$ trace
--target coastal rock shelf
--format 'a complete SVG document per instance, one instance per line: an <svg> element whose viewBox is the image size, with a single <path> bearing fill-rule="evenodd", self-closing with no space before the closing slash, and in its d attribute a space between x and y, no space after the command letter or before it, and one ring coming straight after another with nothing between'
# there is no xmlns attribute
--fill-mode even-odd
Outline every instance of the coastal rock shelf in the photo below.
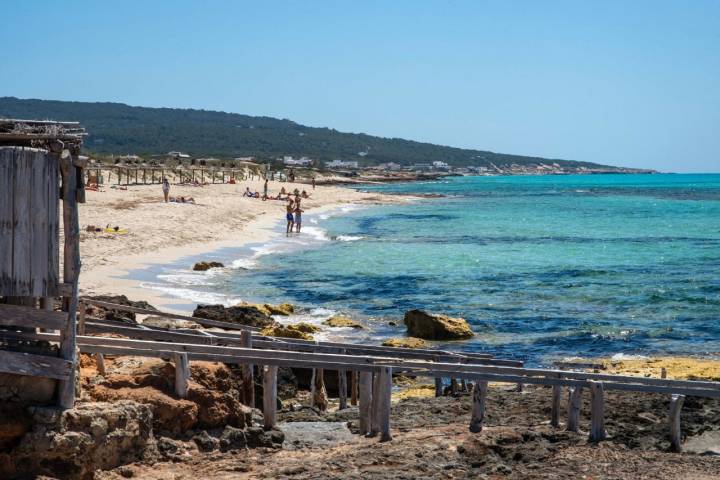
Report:
<svg viewBox="0 0 720 480"><path fill-rule="evenodd" d="M465 320L461 318L455 318L440 314L432 314L416 309L405 312L404 321L407 328L408 335L429 340L459 340L472 338L474 334Z"/></svg>

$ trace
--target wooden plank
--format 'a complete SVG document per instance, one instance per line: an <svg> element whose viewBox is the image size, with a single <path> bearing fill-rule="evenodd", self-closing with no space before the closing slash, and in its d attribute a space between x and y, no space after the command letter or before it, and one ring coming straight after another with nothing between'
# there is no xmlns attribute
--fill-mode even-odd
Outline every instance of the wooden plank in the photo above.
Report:
<svg viewBox="0 0 720 480"><path fill-rule="evenodd" d="M101 322L86 321L85 328L87 333L109 333L118 334L137 339L153 340L184 343L191 343L201 345L226 344L242 345L242 341L238 339L218 339L218 337L203 336L156 329L145 329L134 327L108 324Z"/></svg>
<svg viewBox="0 0 720 480"><path fill-rule="evenodd" d="M342 369L338 371L338 392L339 410L347 409L347 369Z"/></svg>
<svg viewBox="0 0 720 480"><path fill-rule="evenodd" d="M562 385L552 385L552 390L551 421L550 422L551 426L555 427L559 427L560 423L560 413L562 390ZM561 378L558 374L557 378Z"/></svg>
<svg viewBox="0 0 720 480"><path fill-rule="evenodd" d="M241 394L242 403L252 408L256 407L255 406L254 370L253 364L247 364L241 366L242 389ZM249 349L253 348L252 341L252 337L250 331L244 331L241 340L241 344L244 348Z"/></svg>
<svg viewBox="0 0 720 480"><path fill-rule="evenodd" d="M189 362L187 353L175 353L173 357L173 361L175 368L175 389L176 395L180 398L187 398L188 393L190 373Z"/></svg>
<svg viewBox="0 0 720 480"><path fill-rule="evenodd" d="M365 435L369 434L371 426L372 383L372 372L368 371L361 371L359 374L359 430L361 435Z"/></svg>
<svg viewBox="0 0 720 480"><path fill-rule="evenodd" d="M435 397L439 397L443 396L443 382L442 378L438 377L437 376L434 380L435 386Z"/></svg>
<svg viewBox="0 0 720 480"><path fill-rule="evenodd" d="M13 189L14 193L13 204L13 254L12 258L13 266L12 274L15 290L13 296L34 296L33 281L31 265L31 240L32 228L31 224L32 216L31 193L34 186L29 184L32 180L33 161L31 149L16 150L14 161L15 175Z"/></svg>
<svg viewBox="0 0 720 480"><path fill-rule="evenodd" d="M46 310L40 310L28 307L4 304L0 304L0 326L7 327L11 326L40 328L52 330L58 330L64 327L66 318L65 314Z"/></svg>
<svg viewBox="0 0 720 480"><path fill-rule="evenodd" d="M670 402L669 420L670 422L670 433L671 451L680 453L682 449L681 414L681 412L685 398L685 395L672 395Z"/></svg>
<svg viewBox="0 0 720 480"><path fill-rule="evenodd" d="M370 417L370 430L367 436L370 437L375 437L379 433L380 427L379 409L380 397L380 388L379 381L380 379L377 370L373 371L372 388L372 397Z"/></svg>
<svg viewBox="0 0 720 480"><path fill-rule="evenodd" d="M473 386L472 396L473 400L469 430L473 433L479 433L482 429L485 413L487 393L488 383L487 381L476 381Z"/></svg>
<svg viewBox="0 0 720 480"><path fill-rule="evenodd" d="M13 257L13 226L14 222L13 217L14 179L14 156L15 148L11 147L0 147L0 296L15 294L14 286L12 261Z"/></svg>
<svg viewBox="0 0 720 480"><path fill-rule="evenodd" d="M582 395L583 387L579 386L569 387L568 410L568 417L566 430L577 433L579 429L579 416L582 404Z"/></svg>
<svg viewBox="0 0 720 480"><path fill-rule="evenodd" d="M263 366L263 406L264 426L265 430L274 428L276 423L277 395L277 366Z"/></svg>
<svg viewBox="0 0 720 480"><path fill-rule="evenodd" d="M591 425L589 439L592 442L599 442L605 439L606 435L604 423L604 390L602 382L588 381L591 394Z"/></svg>
<svg viewBox="0 0 720 480"><path fill-rule="evenodd" d="M55 357L24 353L0 350L0 372L13 374L56 379L60 380L67 379L71 369L71 363L62 359Z"/></svg>
<svg viewBox="0 0 720 480"><path fill-rule="evenodd" d="M390 428L391 406L392 380L392 372L390 367L380 367L378 374L378 395L379 399L378 404L378 425L380 436L380 442L386 442L392 440L392 437Z"/></svg>
<svg viewBox="0 0 720 480"><path fill-rule="evenodd" d="M30 162L29 179L25 179L26 187L29 191L29 211L33 213L29 217L30 227L29 235L26 241L32 253L29 257L30 273L32 280L31 291L34 296L47 297L48 288L49 260L48 256L50 249L47 243L53 243L49 237L48 224L48 202L46 197L49 193L47 185L51 183L57 183L57 177L49 178L47 170L49 155L34 155Z"/></svg>
<svg viewBox="0 0 720 480"><path fill-rule="evenodd" d="M328 399L324 379L324 368L315 368L313 370L311 382L311 405L322 412L326 411L328 407Z"/></svg>
<svg viewBox="0 0 720 480"><path fill-rule="evenodd" d="M351 393L350 402L352 406L357 406L358 402L359 387L359 383L358 372L354 371L351 371Z"/></svg>
<svg viewBox="0 0 720 480"><path fill-rule="evenodd" d="M55 155L46 157L47 165L47 174L50 180L46 183L47 189L47 228L49 239L47 246L48 251L47 256L48 261L47 286L46 296L53 297L60 296L59 289L60 280L59 271L60 266L59 259L59 230L60 226L59 207L60 194L59 189L60 167Z"/></svg>

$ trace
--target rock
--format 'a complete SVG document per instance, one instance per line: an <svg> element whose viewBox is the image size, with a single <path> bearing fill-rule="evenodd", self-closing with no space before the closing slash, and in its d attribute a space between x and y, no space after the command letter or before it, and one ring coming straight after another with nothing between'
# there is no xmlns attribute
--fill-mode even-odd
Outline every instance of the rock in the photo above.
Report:
<svg viewBox="0 0 720 480"><path fill-rule="evenodd" d="M389 321L388 324L390 326L397 326L397 322L393 321Z"/></svg>
<svg viewBox="0 0 720 480"><path fill-rule="evenodd" d="M289 325L280 325L264 328L261 332L262 335L268 336L309 340L313 340L312 334L321 331L319 327L307 323L301 322L300 323Z"/></svg>
<svg viewBox="0 0 720 480"><path fill-rule="evenodd" d="M287 316L295 312L295 308L292 304L286 303L274 305L270 304L263 304L273 315L278 315Z"/></svg>
<svg viewBox="0 0 720 480"><path fill-rule="evenodd" d="M228 394L202 388L192 386L189 390L187 399L197 405L198 413L196 426L203 428L218 428L227 425L243 428L251 422L251 410L248 406L243 405L235 398Z"/></svg>
<svg viewBox="0 0 720 480"><path fill-rule="evenodd" d="M240 429L229 426L226 426L220 438L220 449L224 452L230 450L244 449L247 445L247 440L244 431Z"/></svg>
<svg viewBox="0 0 720 480"><path fill-rule="evenodd" d="M136 322L136 313L110 309L93 305L87 305L86 313L95 317L108 320L112 320L135 324ZM112 303L155 311L158 310L145 301L131 301L124 295L118 295L114 296L108 295L99 295L95 296L87 296L88 299Z"/></svg>
<svg viewBox="0 0 720 480"><path fill-rule="evenodd" d="M15 446L20 439L26 434L30 427L30 421L21 405L9 405L5 404L0 409L0 451L6 450Z"/></svg>
<svg viewBox="0 0 720 480"><path fill-rule="evenodd" d="M12 374L0 373L0 407L11 404L24 405L48 405L52 403L56 387L56 380L50 379ZM13 348L13 350L47 355L50 352L40 351L35 351L24 348Z"/></svg>
<svg viewBox="0 0 720 480"><path fill-rule="evenodd" d="M223 264L219 262L209 261L211 262L201 261L203 262L198 262L194 264L193 269L195 271L206 271L213 268L224 268L224 264Z"/></svg>
<svg viewBox="0 0 720 480"><path fill-rule="evenodd" d="M405 338L392 338L387 340L382 343L382 346L394 347L409 348L422 348L427 346L427 343L423 340L419 338L411 337Z"/></svg>
<svg viewBox="0 0 720 480"><path fill-rule="evenodd" d="M259 311L255 306L241 305L226 308L222 305L198 305L193 314L194 317L203 318L262 328L277 325L270 315Z"/></svg>
<svg viewBox="0 0 720 480"><path fill-rule="evenodd" d="M327 325L331 327L345 327L357 329L364 329L363 325L347 317L339 315L336 315L324 321L323 324Z"/></svg>
<svg viewBox="0 0 720 480"><path fill-rule="evenodd" d="M262 427L259 426L255 427L248 427L246 430L247 447L252 448L264 447L271 448L281 448L284 441L284 433L277 429L265 431Z"/></svg>
<svg viewBox="0 0 720 480"><path fill-rule="evenodd" d="M435 340L455 340L472 338L474 334L465 320L461 318L455 318L440 314L433 314L427 313L421 310L411 310L405 313L404 322L407 328L408 335L424 339Z"/></svg>
<svg viewBox="0 0 720 480"><path fill-rule="evenodd" d="M114 403L80 403L74 408L63 411L55 408L45 407L30 407L28 411L32 419L33 429L21 439L17 447L7 453L0 454L0 478L33 477L42 475L65 478L92 478L95 470L105 470L141 460L152 444L152 414L149 407L134 402L125 400Z"/></svg>
<svg viewBox="0 0 720 480"><path fill-rule="evenodd" d="M192 321L173 319L162 317L149 316L142 321L142 325L155 328L170 329L198 329L202 326Z"/></svg>
<svg viewBox="0 0 720 480"><path fill-rule="evenodd" d="M220 440L216 438L209 435L207 431L204 430L192 437L192 441L196 444L199 450L203 452L209 452L220 448Z"/></svg>

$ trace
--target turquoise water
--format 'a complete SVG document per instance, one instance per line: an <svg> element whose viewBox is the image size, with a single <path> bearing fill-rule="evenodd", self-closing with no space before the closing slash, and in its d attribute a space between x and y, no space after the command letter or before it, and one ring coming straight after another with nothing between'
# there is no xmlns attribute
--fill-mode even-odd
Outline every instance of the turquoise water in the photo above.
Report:
<svg viewBox="0 0 720 480"><path fill-rule="evenodd" d="M233 259L235 268L189 282L186 272L168 272L160 278L168 285L232 302L238 299L293 302L308 307L303 318L318 321L337 310L361 317L373 327L370 333L337 332L374 340L403 334L402 313L410 308L421 308L467 318L477 335L473 341L452 343L451 348L488 352L523 359L535 364L566 356L652 355L659 354L714 354L720 352L720 175L600 175L592 176L500 177L459 177L433 182L366 187L374 191L444 195L440 198L425 198L409 204L340 210L306 217L307 233L242 250L220 252L218 256Z"/></svg>

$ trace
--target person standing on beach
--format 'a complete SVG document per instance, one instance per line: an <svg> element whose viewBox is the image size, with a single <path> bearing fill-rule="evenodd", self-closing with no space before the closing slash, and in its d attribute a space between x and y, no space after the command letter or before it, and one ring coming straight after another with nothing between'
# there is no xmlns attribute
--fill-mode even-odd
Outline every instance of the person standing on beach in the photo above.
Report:
<svg viewBox="0 0 720 480"><path fill-rule="evenodd" d="M286 206L286 218L287 222L286 233L288 235L292 232L294 224L294 219L293 215L294 205L292 200L288 198L288 202Z"/></svg>
<svg viewBox="0 0 720 480"><path fill-rule="evenodd" d="M312 188L314 191L316 184L316 180L314 175L312 178Z"/></svg>
<svg viewBox="0 0 720 480"><path fill-rule="evenodd" d="M165 176L163 179L162 185L162 189L164 196L164 202L167 203L169 202L169 197L170 185L168 180Z"/></svg>
<svg viewBox="0 0 720 480"><path fill-rule="evenodd" d="M303 211L301 208L300 199L296 198L295 206L295 210L294 211L295 215L294 220L296 229L296 233L300 233L301 227L302 219L301 215Z"/></svg>
<svg viewBox="0 0 720 480"><path fill-rule="evenodd" d="M265 178L264 186L264 190L263 199L267 199L268 197L268 180L269 179Z"/></svg>

